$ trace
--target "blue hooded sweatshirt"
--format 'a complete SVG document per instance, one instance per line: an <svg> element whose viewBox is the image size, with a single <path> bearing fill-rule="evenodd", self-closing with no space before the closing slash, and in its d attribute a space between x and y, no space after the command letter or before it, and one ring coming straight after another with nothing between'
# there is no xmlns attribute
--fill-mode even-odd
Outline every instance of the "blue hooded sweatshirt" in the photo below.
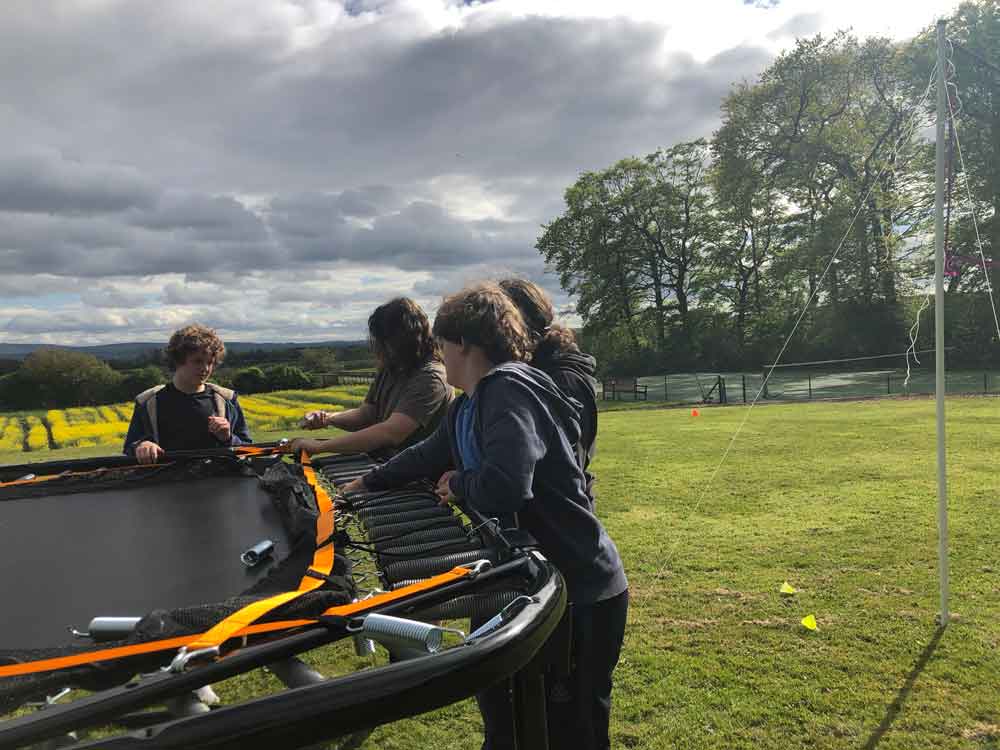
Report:
<svg viewBox="0 0 1000 750"><path fill-rule="evenodd" d="M538 541L540 551L560 570L568 585L570 599L584 605L615 597L628 587L618 550L593 512L593 503L587 492L587 482L576 453L580 435L580 403L564 395L547 374L524 363L508 362L493 368L478 384L474 394L476 405L472 429L481 455L479 468L464 467L457 439L456 417L469 396L462 395L451 405L447 417L431 436L364 476L365 485L372 490L389 489L423 477L434 480L450 469L456 470L450 481L451 490L462 503L486 516L507 516L516 513L519 525Z"/></svg>

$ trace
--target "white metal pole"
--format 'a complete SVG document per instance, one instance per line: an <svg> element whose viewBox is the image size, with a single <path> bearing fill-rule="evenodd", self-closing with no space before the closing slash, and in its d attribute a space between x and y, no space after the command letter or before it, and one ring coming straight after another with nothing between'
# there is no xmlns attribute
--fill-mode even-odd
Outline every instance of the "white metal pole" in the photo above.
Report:
<svg viewBox="0 0 1000 750"><path fill-rule="evenodd" d="M936 168L935 238L935 380L937 436L938 512L938 528L939 532L938 549L940 604L939 622L944 627L949 621L948 509L947 502L945 414L944 303L944 253L945 131L947 96L945 71L946 65L946 22L940 19L937 25L937 83Z"/></svg>

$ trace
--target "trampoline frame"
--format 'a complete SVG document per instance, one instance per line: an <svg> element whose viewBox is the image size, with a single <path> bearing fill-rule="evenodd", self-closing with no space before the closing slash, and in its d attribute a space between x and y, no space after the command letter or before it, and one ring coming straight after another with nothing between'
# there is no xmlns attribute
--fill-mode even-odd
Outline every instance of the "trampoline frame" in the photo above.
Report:
<svg viewBox="0 0 1000 750"><path fill-rule="evenodd" d="M468 516L503 554L504 561L494 566L465 566L461 577L371 608L373 612L406 617L456 597L516 583L532 600L495 631L441 652L320 681L214 709L208 713L171 718L117 736L83 740L59 746L84 749L301 747L432 710L468 697L501 680L510 680L514 695L515 731L521 748L547 748L543 673L566 658L565 642L552 634L565 629L566 587L559 573L533 547L533 540L521 534L511 538L471 511ZM0 722L0 749L20 747L55 738L67 739L67 732L100 725L136 721L136 712L215 682L292 657L350 636L362 613L346 617L320 617L316 623L274 636L272 640L241 648L231 640L223 657L184 671L164 671L140 676L129 683ZM0 486L28 472L38 475L136 466L127 456L0 467ZM274 446L255 446L252 453L228 449L167 455L167 460L220 454L251 458Z"/></svg>

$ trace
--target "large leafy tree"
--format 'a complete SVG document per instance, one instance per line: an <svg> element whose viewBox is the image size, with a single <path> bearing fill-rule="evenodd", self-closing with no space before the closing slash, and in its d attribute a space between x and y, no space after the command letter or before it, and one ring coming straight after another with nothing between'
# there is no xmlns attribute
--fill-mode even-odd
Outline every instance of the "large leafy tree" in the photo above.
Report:
<svg viewBox="0 0 1000 750"><path fill-rule="evenodd" d="M691 308L699 293L704 256L712 235L707 175L708 147L705 141L695 141L637 158L624 159L603 171L585 173L565 193L566 211L546 226L536 245L550 266L559 273L564 288L577 297L578 310L587 325L623 326L636 350L650 337L657 352L665 351L670 330L676 327L685 341L692 342L694 335Z"/></svg>

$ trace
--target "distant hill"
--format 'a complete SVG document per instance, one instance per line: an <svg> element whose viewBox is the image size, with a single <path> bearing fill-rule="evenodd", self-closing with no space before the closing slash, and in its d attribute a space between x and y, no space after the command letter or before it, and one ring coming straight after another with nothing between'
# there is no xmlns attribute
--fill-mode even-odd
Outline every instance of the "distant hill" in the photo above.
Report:
<svg viewBox="0 0 1000 750"><path fill-rule="evenodd" d="M8 344L0 343L0 359L22 359L35 350L41 348L60 348L90 354L102 360L124 360L135 359L151 351L162 349L165 342L132 342L115 344L88 346L63 346L44 344ZM234 353L259 350L268 351L287 349L316 348L343 348L364 345L364 340L356 341L288 342L283 343L267 342L226 342L227 350Z"/></svg>

